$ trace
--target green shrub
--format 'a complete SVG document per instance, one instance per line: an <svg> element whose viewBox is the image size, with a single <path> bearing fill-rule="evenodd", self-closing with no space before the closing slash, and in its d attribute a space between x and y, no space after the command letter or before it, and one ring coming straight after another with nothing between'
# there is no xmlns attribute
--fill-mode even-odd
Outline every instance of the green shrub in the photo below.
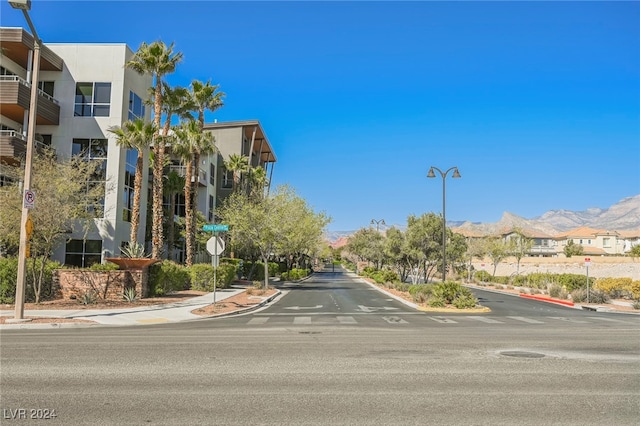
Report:
<svg viewBox="0 0 640 426"><path fill-rule="evenodd" d="M586 287L586 282L587 278L586 275L572 274L560 274L556 276L557 284L563 287L570 292L578 288Z"/></svg>
<svg viewBox="0 0 640 426"><path fill-rule="evenodd" d="M230 287L235 277L236 271L236 266L231 264L221 264L216 268L208 264L193 264L188 270L191 280L191 288L194 290L210 292L214 290L214 277L215 279L215 288L221 289Z"/></svg>
<svg viewBox="0 0 640 426"><path fill-rule="evenodd" d="M575 303L581 303L586 302L587 298L587 292L586 288L581 288L575 290L571 292L571 300Z"/></svg>
<svg viewBox="0 0 640 426"><path fill-rule="evenodd" d="M548 288L549 294L552 298L566 299L568 295L567 291L562 287L556 284L550 284Z"/></svg>
<svg viewBox="0 0 640 426"><path fill-rule="evenodd" d="M309 270L305 269L295 268L288 272L283 272L281 275L281 279L287 281L294 281L299 280L309 275Z"/></svg>
<svg viewBox="0 0 640 426"><path fill-rule="evenodd" d="M442 297L438 296L434 296L430 298L428 302L429 306L434 307L446 307L446 302Z"/></svg>
<svg viewBox="0 0 640 426"><path fill-rule="evenodd" d="M608 302L609 298L606 292L596 289L594 289L589 292L589 302L592 303L597 303L595 304L601 303L603 304Z"/></svg>
<svg viewBox="0 0 640 426"><path fill-rule="evenodd" d="M15 298L17 277L18 263L17 257L0 258L0 303L12 304L15 303ZM47 260L43 271L42 280L42 286L40 294L40 301L49 300L55 297L53 283L53 274L55 270L61 268L60 263L53 261ZM26 263L25 279L26 283L25 290L25 302L35 302L35 297L33 289L34 277L40 274L37 271L34 275L34 266L33 259L29 259ZM40 265L40 259L36 259L36 268L39 269Z"/></svg>
<svg viewBox="0 0 640 426"><path fill-rule="evenodd" d="M105 271L118 270L119 266L117 264L110 262L108 262L104 264L98 263L94 263L86 269L93 271Z"/></svg>
<svg viewBox="0 0 640 426"><path fill-rule="evenodd" d="M623 297L632 297L632 284L633 282L631 278L600 278L595 281L593 288L596 289L601 290L608 294L608 296L615 299Z"/></svg>
<svg viewBox="0 0 640 426"><path fill-rule="evenodd" d="M161 296L173 293L173 292L182 290L189 289L191 280L189 273L186 268L172 261L166 260L160 262L149 267L148 290L149 296Z"/></svg>
<svg viewBox="0 0 640 426"><path fill-rule="evenodd" d="M253 262L247 261L242 263L242 275L250 280L255 280L264 281L264 263L260 262ZM274 262L269 262L268 267L268 272L270 277L274 277L279 275L279 265Z"/></svg>
<svg viewBox="0 0 640 426"><path fill-rule="evenodd" d="M0 258L0 303L12 304L15 303L15 297L18 265L17 258L14 257L10 258Z"/></svg>
<svg viewBox="0 0 640 426"><path fill-rule="evenodd" d="M468 309L473 308L477 305L478 301L472 294L460 294L454 299L452 303L456 308L461 309Z"/></svg>
<svg viewBox="0 0 640 426"><path fill-rule="evenodd" d="M493 277L492 278L491 274L486 271L482 270L478 271L474 274L474 279L477 281L482 282L486 282L491 281Z"/></svg>

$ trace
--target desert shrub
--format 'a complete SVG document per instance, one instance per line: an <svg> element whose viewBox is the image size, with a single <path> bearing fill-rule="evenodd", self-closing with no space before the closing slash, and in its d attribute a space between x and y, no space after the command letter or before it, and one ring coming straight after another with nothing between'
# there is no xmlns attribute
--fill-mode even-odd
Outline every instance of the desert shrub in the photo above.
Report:
<svg viewBox="0 0 640 426"><path fill-rule="evenodd" d="M190 287L191 279L188 270L184 267L172 261L164 260L149 267L148 290L150 296L161 296L173 293L173 292L187 289Z"/></svg>
<svg viewBox="0 0 640 426"><path fill-rule="evenodd" d="M581 303L586 302L587 298L587 292L586 288L581 288L575 290L571 292L571 300L575 303Z"/></svg>
<svg viewBox="0 0 640 426"><path fill-rule="evenodd" d="M483 270L479 270L481 271L477 271L474 275L474 279L477 281L482 282L487 282L492 280L492 278L491 274Z"/></svg>
<svg viewBox="0 0 640 426"><path fill-rule="evenodd" d="M394 288L399 291L404 292L408 292L410 287L410 285L406 283L397 282L393 282L395 283L392 283L393 288Z"/></svg>
<svg viewBox="0 0 640 426"><path fill-rule="evenodd" d="M442 297L433 295L434 296L430 298L428 302L429 306L434 307L444 307L446 306L446 302Z"/></svg>
<svg viewBox="0 0 640 426"><path fill-rule="evenodd" d="M383 272L383 276L384 282L388 282L390 283L394 282L399 281L399 278L396 272L389 270L384 270Z"/></svg>
<svg viewBox="0 0 640 426"><path fill-rule="evenodd" d="M635 300L632 306L634 310L640 310L640 300Z"/></svg>
<svg viewBox="0 0 640 426"><path fill-rule="evenodd" d="M629 286L629 291L631 294L632 299L636 300L640 300L640 280L635 280L637 281L632 281L630 285Z"/></svg>
<svg viewBox="0 0 640 426"><path fill-rule="evenodd" d="M469 293L470 294L460 294L454 299L452 303L456 308L461 309L468 309L473 308L477 305L478 301L473 295Z"/></svg>
<svg viewBox="0 0 640 426"><path fill-rule="evenodd" d="M593 287L595 289L601 290L608 294L608 296L615 299L620 298L624 296L631 297L632 290L632 284L633 282L631 278L598 278Z"/></svg>
<svg viewBox="0 0 640 426"><path fill-rule="evenodd" d="M11 258L0 258L0 303L5 303L10 304L15 303L15 299L18 265L17 258L13 257Z"/></svg>
<svg viewBox="0 0 640 426"><path fill-rule="evenodd" d="M589 302L592 303L607 303L610 299L606 292L596 289L594 289L589 292Z"/></svg>
<svg viewBox="0 0 640 426"><path fill-rule="evenodd" d="M409 286L408 291L411 295L415 303L425 303L432 296L433 292L433 285L429 284L417 284Z"/></svg>
<svg viewBox="0 0 640 426"><path fill-rule="evenodd" d="M562 287L556 284L550 284L548 287L549 294L552 298L565 299L569 296L566 290Z"/></svg>

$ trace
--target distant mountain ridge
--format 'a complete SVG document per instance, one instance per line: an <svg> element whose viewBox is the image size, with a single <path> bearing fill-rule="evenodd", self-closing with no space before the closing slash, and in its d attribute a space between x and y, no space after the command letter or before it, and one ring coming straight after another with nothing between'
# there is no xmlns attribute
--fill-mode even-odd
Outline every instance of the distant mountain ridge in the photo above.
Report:
<svg viewBox="0 0 640 426"><path fill-rule="evenodd" d="M460 228L467 231L484 235L496 233L502 230L516 227L541 232L551 236L583 226L612 231L640 230L640 194L625 198L608 208L590 208L584 211L556 210L549 211L538 217L531 219L527 219L506 211L497 223L457 222L448 222L448 226ZM331 242L350 235L356 231L335 231L326 233L326 239Z"/></svg>

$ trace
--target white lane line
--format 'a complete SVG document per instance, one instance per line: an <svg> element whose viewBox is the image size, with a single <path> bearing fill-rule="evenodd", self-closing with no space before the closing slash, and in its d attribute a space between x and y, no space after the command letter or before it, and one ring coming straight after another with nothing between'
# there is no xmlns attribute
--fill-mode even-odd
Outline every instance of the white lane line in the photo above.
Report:
<svg viewBox="0 0 640 426"><path fill-rule="evenodd" d="M576 320L576 319L564 317L546 317L548 318L563 321L575 323L587 324L590 322L586 321Z"/></svg>
<svg viewBox="0 0 640 426"><path fill-rule="evenodd" d="M596 320L613 322L620 323L627 323L627 322L622 320L616 319L607 318L595 317L588 317L588 318Z"/></svg>
<svg viewBox="0 0 640 426"><path fill-rule="evenodd" d="M258 325L265 324L269 319L269 317L254 317L256 318L252 318L247 324L254 325Z"/></svg>
<svg viewBox="0 0 640 426"><path fill-rule="evenodd" d="M508 316L507 318L513 319L519 321L532 324L544 324L544 322L528 318L524 317L514 316Z"/></svg>
<svg viewBox="0 0 640 426"><path fill-rule="evenodd" d="M311 323L311 317L307 316L295 316L293 321L294 325L310 325Z"/></svg>

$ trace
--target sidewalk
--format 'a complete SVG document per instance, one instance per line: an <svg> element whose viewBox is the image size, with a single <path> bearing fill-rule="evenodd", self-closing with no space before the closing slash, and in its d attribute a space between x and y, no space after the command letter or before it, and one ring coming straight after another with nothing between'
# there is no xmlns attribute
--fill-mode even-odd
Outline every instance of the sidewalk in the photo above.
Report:
<svg viewBox="0 0 640 426"><path fill-rule="evenodd" d="M21 329L75 327L89 327L99 325L106 325L117 326L168 323L202 319L202 316L190 313L196 309L205 307L214 303L214 292L208 294L173 303L134 308L79 310L28 310L23 314L27 317L41 317L90 320L96 323L61 323L32 323L28 321L19 321L0 325L0 329ZM244 292L243 288L234 289L215 292L215 301L218 302ZM4 316L13 317L14 311L2 310L0 315ZM261 306L276 296L273 296L257 306Z"/></svg>

